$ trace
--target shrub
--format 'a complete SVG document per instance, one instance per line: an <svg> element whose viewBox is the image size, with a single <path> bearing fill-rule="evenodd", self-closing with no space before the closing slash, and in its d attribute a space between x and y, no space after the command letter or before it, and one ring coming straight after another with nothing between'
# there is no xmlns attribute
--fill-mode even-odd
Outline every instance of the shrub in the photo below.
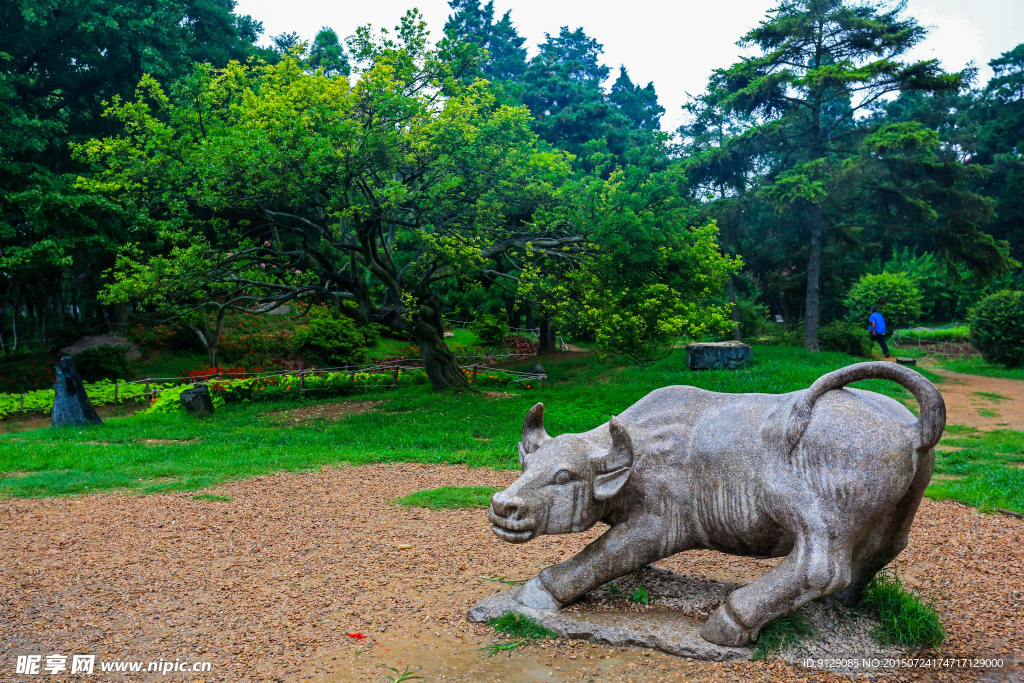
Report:
<svg viewBox="0 0 1024 683"><path fill-rule="evenodd" d="M753 299L738 296L736 302L741 338L746 339L763 335L765 331L769 316L768 306L757 302Z"/></svg>
<svg viewBox="0 0 1024 683"><path fill-rule="evenodd" d="M293 336L294 348L306 363L320 367L333 367L358 364L364 360L369 347L375 340L373 332L368 326L359 326L355 322L335 311L325 311L312 316L307 326L299 328Z"/></svg>
<svg viewBox="0 0 1024 683"><path fill-rule="evenodd" d="M849 310L849 320L863 323L866 329L868 315L871 307L877 307L883 315L887 324L887 332L915 324L921 316L921 296L914 279L904 273L881 273L862 276L851 289L845 301L846 306Z"/></svg>
<svg viewBox="0 0 1024 683"><path fill-rule="evenodd" d="M871 345L869 333L864 327L855 323L836 321L821 327L818 336L820 350L844 353L854 356L869 358L871 354Z"/></svg>
<svg viewBox="0 0 1024 683"><path fill-rule="evenodd" d="M129 379L132 375L131 368L126 356L128 348L112 345L101 345L82 350L74 356L75 364L84 382L96 382L103 379Z"/></svg>
<svg viewBox="0 0 1024 683"><path fill-rule="evenodd" d="M983 298L971 312L970 319L970 339L972 344L982 355L985 360L991 363L1000 363L1009 369L1024 366L1024 291L1003 290Z"/></svg>
<svg viewBox="0 0 1024 683"><path fill-rule="evenodd" d="M30 352L10 352L0 354L0 392L8 392L21 393L41 389L52 388L55 380L54 364L46 355Z"/></svg>
<svg viewBox="0 0 1024 683"><path fill-rule="evenodd" d="M470 330L476 334L482 344L486 346L494 346L501 345L508 334L508 328L504 320L498 316L492 315L482 315L475 320L470 326Z"/></svg>

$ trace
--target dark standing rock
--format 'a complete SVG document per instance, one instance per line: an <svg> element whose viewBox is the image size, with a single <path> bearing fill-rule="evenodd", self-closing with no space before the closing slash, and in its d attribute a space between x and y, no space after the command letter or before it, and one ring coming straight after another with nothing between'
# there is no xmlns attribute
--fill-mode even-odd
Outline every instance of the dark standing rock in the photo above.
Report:
<svg viewBox="0 0 1024 683"><path fill-rule="evenodd" d="M86 394L82 380L71 356L63 356L60 361L55 367L56 375L54 404L52 410L52 423L54 427L77 426L102 423Z"/></svg>
<svg viewBox="0 0 1024 683"><path fill-rule="evenodd" d="M534 374L546 374L546 371L543 365L538 362L534 362L529 368L528 372Z"/></svg>
<svg viewBox="0 0 1024 683"><path fill-rule="evenodd" d="M714 343L692 343L687 345L685 350L687 366L692 370L705 369L718 369L725 368L734 369L752 360L752 348L743 342L729 341Z"/></svg>
<svg viewBox="0 0 1024 683"><path fill-rule="evenodd" d="M182 392L180 396L180 400L185 409L186 413L199 417L208 417L214 415L214 408L208 386L200 383Z"/></svg>

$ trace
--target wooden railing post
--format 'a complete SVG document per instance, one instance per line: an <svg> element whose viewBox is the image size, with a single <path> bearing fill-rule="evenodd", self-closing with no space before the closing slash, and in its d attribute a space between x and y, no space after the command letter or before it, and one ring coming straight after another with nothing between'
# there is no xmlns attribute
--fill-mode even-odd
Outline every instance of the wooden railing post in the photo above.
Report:
<svg viewBox="0 0 1024 683"><path fill-rule="evenodd" d="M472 381L475 382L477 378L477 365L475 362L472 366Z"/></svg>
<svg viewBox="0 0 1024 683"><path fill-rule="evenodd" d="M306 389L305 388L305 372L301 370L299 374L300 384L300 393L304 393Z"/></svg>
<svg viewBox="0 0 1024 683"><path fill-rule="evenodd" d="M397 387L399 374L400 366L396 365L394 368L393 377L393 381L392 386L393 386Z"/></svg>

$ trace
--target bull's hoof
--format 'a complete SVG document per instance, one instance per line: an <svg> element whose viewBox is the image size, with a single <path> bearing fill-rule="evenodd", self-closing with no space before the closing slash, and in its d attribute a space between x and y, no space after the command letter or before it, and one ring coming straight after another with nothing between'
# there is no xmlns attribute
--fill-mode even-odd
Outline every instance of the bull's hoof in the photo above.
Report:
<svg viewBox="0 0 1024 683"><path fill-rule="evenodd" d="M529 581L520 588L516 597L516 601L525 606L540 610L552 611L560 609L562 606L551 594L544 586L539 577L535 577Z"/></svg>
<svg viewBox="0 0 1024 683"><path fill-rule="evenodd" d="M711 616L701 630L700 636L705 640L718 645L736 647L746 646L752 643L755 637L752 631L739 623L727 608L727 604L722 604Z"/></svg>

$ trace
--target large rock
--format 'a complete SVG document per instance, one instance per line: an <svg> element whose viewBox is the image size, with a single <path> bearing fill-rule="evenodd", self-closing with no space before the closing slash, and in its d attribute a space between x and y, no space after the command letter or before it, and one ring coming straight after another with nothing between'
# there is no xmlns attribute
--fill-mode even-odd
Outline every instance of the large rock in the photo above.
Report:
<svg viewBox="0 0 1024 683"><path fill-rule="evenodd" d="M718 369L725 368L734 369L752 360L752 350L750 346L744 343L735 341L707 343L692 343L687 345L685 350L687 366L692 370L705 369Z"/></svg>
<svg viewBox="0 0 1024 683"><path fill-rule="evenodd" d="M130 362L141 359L141 353L138 347L122 337L116 336L101 336L90 336L84 337L71 346L61 349L60 354L68 356L74 356L86 349L106 345L122 347L126 349L126 357Z"/></svg>
<svg viewBox="0 0 1024 683"><path fill-rule="evenodd" d="M180 396L180 400L187 414L199 417L208 417L214 415L214 407L212 403L212 399L207 385L200 383L182 392Z"/></svg>
<svg viewBox="0 0 1024 683"><path fill-rule="evenodd" d="M103 423L92 406L86 394L82 380L71 356L63 356L56 367L55 397L52 412L52 423L54 427L77 426Z"/></svg>

